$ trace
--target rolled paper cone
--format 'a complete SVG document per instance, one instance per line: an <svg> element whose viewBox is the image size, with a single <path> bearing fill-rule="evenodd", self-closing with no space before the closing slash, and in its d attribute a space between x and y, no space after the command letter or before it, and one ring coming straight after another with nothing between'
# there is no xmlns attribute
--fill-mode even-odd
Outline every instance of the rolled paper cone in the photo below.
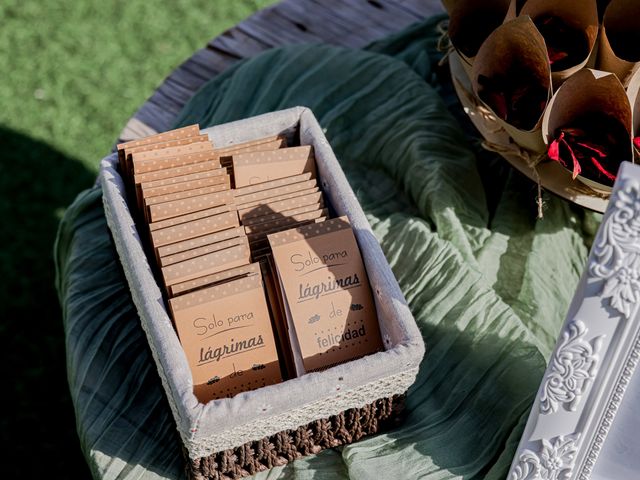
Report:
<svg viewBox="0 0 640 480"><path fill-rule="evenodd" d="M504 21L509 21L515 18L519 15L522 8L526 0L511 0L506 20Z"/></svg>
<svg viewBox="0 0 640 480"><path fill-rule="evenodd" d="M451 43L466 63L471 66L477 53L485 39L499 26L505 21L511 0L446 0L445 4L449 13L449 25L448 30Z"/></svg>
<svg viewBox="0 0 640 480"><path fill-rule="evenodd" d="M595 66L599 24L596 0L582 0L578 3L574 0L527 0L520 11L520 15L529 15L537 26L545 18L555 17L571 28L583 33L586 43L584 54L576 63L560 71L552 71L553 86L556 90L567 78L586 66L591 67ZM544 41L549 47L549 38Z"/></svg>
<svg viewBox="0 0 640 480"><path fill-rule="evenodd" d="M617 120L623 125L629 136L628 145L625 149L625 158L621 158L620 162L625 160L629 161L633 160L632 149L632 112L629 100L625 91L617 76L611 73L590 69L583 69L567 79L557 91L551 100L545 112L542 123L542 135L546 145L554 141L559 129L573 126L583 116L596 112L606 114ZM577 176L581 181L597 191L604 192L610 192L612 188L581 176Z"/></svg>
<svg viewBox="0 0 640 480"><path fill-rule="evenodd" d="M597 0L598 16L599 20L602 20L606 9L611 0Z"/></svg>
<svg viewBox="0 0 640 480"><path fill-rule="evenodd" d="M551 97L551 74L544 40L529 17L522 16L504 24L494 31L483 44L476 57L470 78L474 94L483 105L495 115L499 123L509 134L518 145L532 152L541 153L545 151L545 145L541 133L541 124L544 108ZM535 117L515 120L505 119L485 100L485 86L481 85L481 77L494 81L503 80L511 89L528 88L530 92L537 90L547 93L541 97L541 106L537 104ZM528 128L522 128L522 124L528 124Z"/></svg>
<svg viewBox="0 0 640 480"><path fill-rule="evenodd" d="M453 8L457 2L457 0L442 0L442 4L448 14L451 14L451 12Z"/></svg>
<svg viewBox="0 0 640 480"><path fill-rule="evenodd" d="M612 0L606 8L600 31L599 50L596 65L597 69L614 73L618 76L623 85L627 86L636 65L640 60L640 2L627 0Z"/></svg>
<svg viewBox="0 0 640 480"><path fill-rule="evenodd" d="M632 113L632 135L634 139L640 136L640 65L635 68L634 74L630 78L628 85L626 89ZM634 146L634 158L640 158L640 151Z"/></svg>

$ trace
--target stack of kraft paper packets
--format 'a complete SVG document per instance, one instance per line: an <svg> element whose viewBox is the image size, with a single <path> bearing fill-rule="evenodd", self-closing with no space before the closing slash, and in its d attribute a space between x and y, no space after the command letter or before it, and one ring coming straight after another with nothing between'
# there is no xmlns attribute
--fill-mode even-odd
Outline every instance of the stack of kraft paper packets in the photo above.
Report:
<svg viewBox="0 0 640 480"><path fill-rule="evenodd" d="M313 151L311 146L289 146L283 135L218 148L194 125L118 145L119 168L127 186L130 209L134 215L152 267L167 299L169 310L192 372L195 396L203 403L283 381L383 350L375 307L359 248L347 217L332 218L319 185Z"/></svg>

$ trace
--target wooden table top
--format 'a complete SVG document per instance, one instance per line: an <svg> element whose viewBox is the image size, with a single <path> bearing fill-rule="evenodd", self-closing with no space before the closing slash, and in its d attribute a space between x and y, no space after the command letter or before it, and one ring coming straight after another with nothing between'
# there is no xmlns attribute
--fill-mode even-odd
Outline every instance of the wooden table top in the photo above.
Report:
<svg viewBox="0 0 640 480"><path fill-rule="evenodd" d="M431 15L443 12L443 8L439 0L285 0L273 6L260 11L212 40L170 74L153 94L130 119L120 135L118 142L135 139L170 129L182 108L202 85L239 60L250 57L270 48L297 43L324 43L355 48L360 48L375 40L400 30Z"/></svg>

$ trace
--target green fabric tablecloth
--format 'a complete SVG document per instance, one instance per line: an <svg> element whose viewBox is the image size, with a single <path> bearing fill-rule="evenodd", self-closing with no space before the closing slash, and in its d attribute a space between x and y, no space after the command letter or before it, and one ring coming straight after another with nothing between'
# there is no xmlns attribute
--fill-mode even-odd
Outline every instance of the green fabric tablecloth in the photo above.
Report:
<svg viewBox="0 0 640 480"><path fill-rule="evenodd" d="M417 380L408 394L408 419L399 429L264 473L258 478L324 479L347 478L504 479L549 355L585 262L598 217L545 194L545 219L536 221L535 187L493 154L482 152L456 99L436 49L438 17L377 43L362 51L318 45L279 48L239 64L207 84L185 108L178 125L198 122L204 127L298 105L310 107L316 115L369 219L423 333L428 350ZM56 250L59 296L64 310L70 389L74 400L81 443L96 478L176 478L182 476L182 460L177 433L106 224L99 187L81 194L67 212L61 224Z"/></svg>

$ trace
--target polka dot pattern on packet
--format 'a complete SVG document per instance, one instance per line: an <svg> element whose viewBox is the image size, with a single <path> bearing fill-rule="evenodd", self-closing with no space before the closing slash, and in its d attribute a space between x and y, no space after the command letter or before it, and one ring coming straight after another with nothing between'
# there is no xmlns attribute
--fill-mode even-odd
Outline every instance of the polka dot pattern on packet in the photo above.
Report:
<svg viewBox="0 0 640 480"><path fill-rule="evenodd" d="M213 207L223 204L231 204L233 200L233 195L229 190L221 192L215 192L211 194L196 196L172 202L165 202L160 204L149 206L152 219L184 214L194 210L199 210L207 208L209 206Z"/></svg>
<svg viewBox="0 0 640 480"><path fill-rule="evenodd" d="M148 198L155 196L166 195L183 191L217 185L225 183L226 179L221 176L211 176L188 182L173 183L168 185L153 187L148 187L142 186L143 197Z"/></svg>
<svg viewBox="0 0 640 480"><path fill-rule="evenodd" d="M297 241L303 240L315 236L347 229L351 229L351 225L346 217L330 219L319 223L314 223L297 228L269 235L269 241L272 247L274 247Z"/></svg>
<svg viewBox="0 0 640 480"><path fill-rule="evenodd" d="M164 132L137 140L134 140L118 144L117 148L135 147L140 146L147 145L161 141L173 140L185 137L195 136L200 133L199 126L196 124L166 132Z"/></svg>
<svg viewBox="0 0 640 480"><path fill-rule="evenodd" d="M251 193L283 186L291 183L304 181L311 178L311 172L305 173L290 177L283 178L246 186L235 189L235 193L236 197L241 197Z"/></svg>
<svg viewBox="0 0 640 480"><path fill-rule="evenodd" d="M198 237L168 245L158 248L158 254L162 257L171 255L180 252L180 251L194 249L209 244L218 242L243 235L244 231L243 227L236 227L211 234Z"/></svg>
<svg viewBox="0 0 640 480"><path fill-rule="evenodd" d="M173 310L181 310L202 304L214 300L241 293L257 288L261 288L262 282L259 275L252 275L236 280L186 294L170 299Z"/></svg>
<svg viewBox="0 0 640 480"><path fill-rule="evenodd" d="M260 266L256 263L246 265L230 269L217 273L200 277L196 279L175 284L171 288L174 295L203 286L204 286L231 278L249 275L256 275L260 273Z"/></svg>
<svg viewBox="0 0 640 480"><path fill-rule="evenodd" d="M183 199L217 192L228 189L228 187L225 183L216 185L184 191L166 195L148 198L144 200L147 206L153 205L161 203L166 203Z"/></svg>
<svg viewBox="0 0 640 480"><path fill-rule="evenodd" d="M206 234L211 233L233 226L238 226L238 218L236 212L228 212L204 219L154 231L151 234L154 246L157 247Z"/></svg>
<svg viewBox="0 0 640 480"><path fill-rule="evenodd" d="M172 218L156 222L149 224L151 230L170 227L179 224L197 220L222 213L228 212L232 210L232 205L223 205L218 207L202 210Z"/></svg>
<svg viewBox="0 0 640 480"><path fill-rule="evenodd" d="M177 176L163 179L150 181L142 183L141 186L143 189L147 188L151 188L185 182L216 176L222 176L227 174L227 170L222 168L215 168L202 172L198 172L190 174Z"/></svg>
<svg viewBox="0 0 640 480"><path fill-rule="evenodd" d="M248 245L246 237L238 237L236 238L230 239L189 250L169 256L161 257L161 266L170 265L200 256L218 251L244 243Z"/></svg>
<svg viewBox="0 0 640 480"><path fill-rule="evenodd" d="M138 157L142 160L148 160L168 157L185 156L197 153L210 152L214 152L213 145L209 142L195 142L182 145L173 146L163 149L149 149L138 153L142 154Z"/></svg>
<svg viewBox="0 0 640 480"><path fill-rule="evenodd" d="M183 278L190 275L198 274L215 267L223 270L224 266L243 259L248 258L249 255L247 246L241 245L224 251L220 251L205 255L162 268L163 275L167 283Z"/></svg>
<svg viewBox="0 0 640 480"><path fill-rule="evenodd" d="M141 175L135 175L135 183L140 183L174 177L194 173L203 172L208 170L212 170L220 168L217 162L210 161L206 161L189 165L159 170L140 174Z"/></svg>
<svg viewBox="0 0 640 480"><path fill-rule="evenodd" d="M299 147L294 147L270 151L263 151L239 154L234 156L233 160L234 166L242 166L253 165L259 163L269 163L284 162L308 159L311 154L312 156L312 147L308 146L303 146Z"/></svg>
<svg viewBox="0 0 640 480"><path fill-rule="evenodd" d="M248 217L254 217L260 215L278 213L301 205L316 203L322 198L322 192L312 193L313 194L303 195L285 200L277 201L273 203L265 204L260 204L254 207L240 208L238 211L241 218Z"/></svg>
<svg viewBox="0 0 640 480"><path fill-rule="evenodd" d="M220 167L218 157L211 151L207 152L202 152L166 157L150 158L142 160L136 160L134 154L134 173L145 173L161 169L172 168L209 161L215 163Z"/></svg>

